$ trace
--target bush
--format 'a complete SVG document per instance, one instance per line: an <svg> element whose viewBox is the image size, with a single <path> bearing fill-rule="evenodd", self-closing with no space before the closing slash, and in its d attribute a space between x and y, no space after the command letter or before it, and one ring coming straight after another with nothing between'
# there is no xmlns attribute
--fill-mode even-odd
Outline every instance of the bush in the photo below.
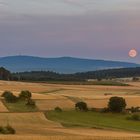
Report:
<svg viewBox="0 0 140 140"><path fill-rule="evenodd" d="M21 93L19 95L19 99L26 100L26 99L30 99L32 97L32 93L31 92L26 90L27 91L21 91Z"/></svg>
<svg viewBox="0 0 140 140"><path fill-rule="evenodd" d="M88 111L88 108L86 103L84 102L79 102L75 104L76 111L78 108L78 110L83 111Z"/></svg>
<svg viewBox="0 0 140 140"><path fill-rule="evenodd" d="M5 128L7 129L8 134L15 134L16 132L14 128L13 128L9 125L8 124Z"/></svg>
<svg viewBox="0 0 140 140"><path fill-rule="evenodd" d="M136 114L134 114L131 116L132 120L140 121L140 115Z"/></svg>
<svg viewBox="0 0 140 140"><path fill-rule="evenodd" d="M133 113L138 112L140 112L140 107L131 107L130 111Z"/></svg>
<svg viewBox="0 0 140 140"><path fill-rule="evenodd" d="M133 115L127 118L127 119L136 121L140 121L140 115L138 114L133 114Z"/></svg>
<svg viewBox="0 0 140 140"><path fill-rule="evenodd" d="M13 93L9 91L6 91L2 93L1 97L6 97L10 95L13 95Z"/></svg>
<svg viewBox="0 0 140 140"><path fill-rule="evenodd" d="M109 112L109 108L104 108L99 111L102 113L108 113Z"/></svg>
<svg viewBox="0 0 140 140"><path fill-rule="evenodd" d="M26 105L34 107L36 106L35 101L31 99L28 99Z"/></svg>
<svg viewBox="0 0 140 140"><path fill-rule="evenodd" d="M111 97L108 104L108 107L111 112L122 112L124 110L126 106L126 102L124 98L120 97Z"/></svg>
<svg viewBox="0 0 140 140"><path fill-rule="evenodd" d="M60 107L56 107L54 110L57 112L62 112L62 109Z"/></svg>
<svg viewBox="0 0 140 140"><path fill-rule="evenodd" d="M12 103L14 103L18 101L18 98L14 95L10 95L12 96L9 96L5 98L7 102Z"/></svg>
<svg viewBox="0 0 140 140"><path fill-rule="evenodd" d="M15 134L16 132L14 128L13 128L9 125L5 126L7 127L2 127L1 125L0 130L0 134Z"/></svg>
<svg viewBox="0 0 140 140"><path fill-rule="evenodd" d="M2 97L4 97L6 101L6 102L13 103L17 102L18 98L14 95L13 94L13 93L9 91L5 91L2 95Z"/></svg>

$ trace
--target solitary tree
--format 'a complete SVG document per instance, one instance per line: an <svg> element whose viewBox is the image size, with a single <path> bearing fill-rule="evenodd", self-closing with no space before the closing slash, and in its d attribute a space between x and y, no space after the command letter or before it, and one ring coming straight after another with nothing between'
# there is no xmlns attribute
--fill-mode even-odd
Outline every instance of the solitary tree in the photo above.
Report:
<svg viewBox="0 0 140 140"><path fill-rule="evenodd" d="M75 108L81 111L87 111L88 109L87 104L84 102L79 102L75 104Z"/></svg>
<svg viewBox="0 0 140 140"><path fill-rule="evenodd" d="M55 110L57 112L62 112L62 109L59 107L55 107L54 111Z"/></svg>
<svg viewBox="0 0 140 140"><path fill-rule="evenodd" d="M126 102L124 98L120 97L111 97L108 104L108 107L111 112L122 112L124 110L126 106Z"/></svg>

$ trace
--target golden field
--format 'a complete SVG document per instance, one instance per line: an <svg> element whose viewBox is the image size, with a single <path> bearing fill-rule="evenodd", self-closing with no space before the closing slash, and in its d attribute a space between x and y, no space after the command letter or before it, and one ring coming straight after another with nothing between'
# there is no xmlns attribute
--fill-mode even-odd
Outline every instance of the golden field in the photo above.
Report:
<svg viewBox="0 0 140 140"><path fill-rule="evenodd" d="M5 105L1 102L3 101L0 101L0 112L9 112Z"/></svg>
<svg viewBox="0 0 140 140"><path fill-rule="evenodd" d="M59 107L65 109L70 109L74 108L74 104L75 106L74 102L70 101L72 100L66 99L50 99L46 100L36 100L36 104L39 110L45 111L48 110L54 110L55 107Z"/></svg>
<svg viewBox="0 0 140 140"><path fill-rule="evenodd" d="M64 109L73 109L76 102L81 100L86 102L89 107L101 108L107 106L107 103L110 97L115 96L120 96L125 98L127 103L127 107L136 106L140 106L140 82L129 82L130 86L108 86L86 85L64 85L58 84L36 83L12 82L0 81L0 95L6 90L12 91L15 95L19 94L21 90L30 90L33 94L32 98L36 100L37 106L40 112L30 112L21 113L17 112L13 113L8 111L8 110L1 101L0 104L0 121L1 125L10 124L16 129L17 133L15 136L0 136L0 140L24 140L22 139L31 140L75 140L73 139L80 140L102 140L103 137L106 140L134 140L132 139L139 140L140 138L140 133L107 130L76 128L64 128L61 124L50 121L46 119L44 115L41 111L49 110L53 110L54 108L58 106ZM99 136L102 135L102 137Z"/></svg>
<svg viewBox="0 0 140 140"><path fill-rule="evenodd" d="M35 136L2 136L0 139L1 140L9 140L7 139L14 140L140 140L140 138L136 137L137 138L131 137L122 137L118 138L112 137L103 137L105 138L99 137L83 137L77 136L71 137L73 136L46 136L48 137L43 136L39 136L33 137Z"/></svg>

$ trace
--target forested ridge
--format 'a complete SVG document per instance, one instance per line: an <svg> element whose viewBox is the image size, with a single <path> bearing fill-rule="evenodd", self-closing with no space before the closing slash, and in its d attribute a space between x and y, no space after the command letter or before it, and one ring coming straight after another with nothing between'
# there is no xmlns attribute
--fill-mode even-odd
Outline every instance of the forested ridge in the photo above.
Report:
<svg viewBox="0 0 140 140"><path fill-rule="evenodd" d="M28 72L12 73L8 70L2 67L0 67L0 80L7 80L24 81L84 81L90 79L106 79L119 78L136 77L140 77L140 67L134 68L129 68L111 69L105 70L93 71L80 73L70 74L62 74L50 71L34 71Z"/></svg>
<svg viewBox="0 0 140 140"><path fill-rule="evenodd" d="M62 74L50 71L34 71L28 72L14 73L12 74L13 80L34 81L84 81L88 79L107 79L118 78L135 77L140 77L140 67L136 67L138 68L129 68L111 69L105 70L93 71L80 73L70 74Z"/></svg>

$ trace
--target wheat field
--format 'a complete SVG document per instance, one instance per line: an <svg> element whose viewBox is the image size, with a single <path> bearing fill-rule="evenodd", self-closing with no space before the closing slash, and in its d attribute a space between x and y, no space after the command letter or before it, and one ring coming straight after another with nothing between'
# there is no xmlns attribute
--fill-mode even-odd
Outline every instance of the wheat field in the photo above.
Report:
<svg viewBox="0 0 140 140"><path fill-rule="evenodd" d="M31 136L2 136L1 135L0 140L140 140L140 138L138 137L122 137L118 138L112 137L103 137L105 138L101 137L88 137L72 136L66 136L68 137L64 136L46 136L48 137L44 136L35 136L37 137Z"/></svg>
<svg viewBox="0 0 140 140"><path fill-rule="evenodd" d="M3 101L0 101L0 112L9 112L5 105L1 102Z"/></svg>
<svg viewBox="0 0 140 140"><path fill-rule="evenodd" d="M113 96L120 96L125 98L128 105L128 107L133 106L140 106L140 82L127 83L133 86L124 86L119 87L113 86L107 86L85 85L62 85L58 84L36 83L12 82L0 81L0 95L6 90L12 91L15 95L19 94L21 90L30 90L33 94L32 98L36 101L37 106L40 112L33 112L35 113L29 112L24 113L14 112L16 113L9 112L2 102L0 102L0 125L4 125L9 124L13 126L16 129L17 133L15 136L5 136L1 135L0 140L40 140L140 140L140 133L127 132L107 130L90 129L78 128L77 129L73 128L64 128L61 124L57 123L47 120L42 111L54 109L57 105L63 109L70 109L74 108L75 102L81 100L86 101L89 107L95 107L99 108L107 106L108 99Z"/></svg>
<svg viewBox="0 0 140 140"><path fill-rule="evenodd" d="M59 107L65 109L70 109L74 108L75 105L74 102L70 101L72 100L66 99L50 99L46 100L36 100L36 104L39 110L44 110L42 111L49 110L54 110L54 108Z"/></svg>

